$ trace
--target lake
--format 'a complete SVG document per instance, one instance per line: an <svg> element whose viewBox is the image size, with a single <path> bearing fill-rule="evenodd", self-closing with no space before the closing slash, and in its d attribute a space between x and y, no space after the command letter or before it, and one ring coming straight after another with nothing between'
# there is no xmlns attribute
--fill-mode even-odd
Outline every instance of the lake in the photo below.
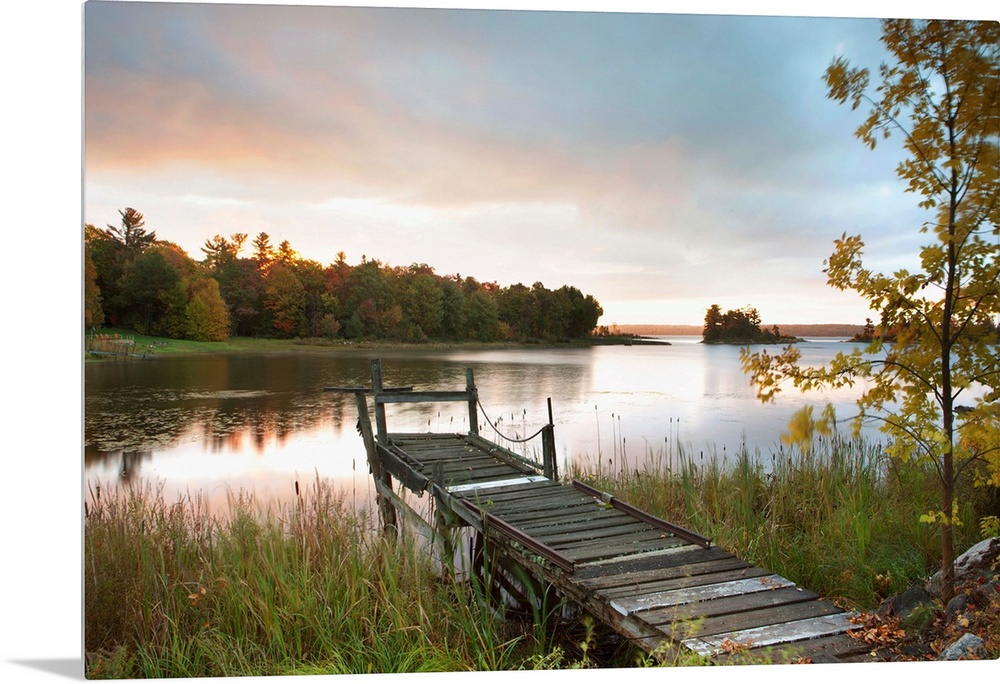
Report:
<svg viewBox="0 0 1000 684"><path fill-rule="evenodd" d="M343 349L290 351L286 353L165 356L153 360L87 362L84 371L84 489L146 483L162 486L169 501L186 494L200 494L213 509L225 505L228 493L252 492L258 500L290 500L297 480L305 485L320 477L333 483L357 503L369 504L371 489L362 440L356 431L354 395L323 392L325 386L370 386L370 359L381 358L385 385L412 385L416 389L465 389L465 368L473 368L481 402L481 434L540 461L540 440L524 445L505 443L483 419L487 418L515 440L530 435L547 422L550 397L561 473L572 463L594 469L672 467L681 452L698 459L727 458L743 446L770 459L793 412L806 404L834 403L846 423L860 388L802 395L793 390L782 394L775 404L761 405L740 368L738 346L702 346L699 337L672 337L669 345L600 346L591 348L406 350L399 351ZM462 404L404 405L389 406L389 431L467 431L467 408ZM821 364L852 346L833 339L813 339L801 344L805 363Z"/></svg>

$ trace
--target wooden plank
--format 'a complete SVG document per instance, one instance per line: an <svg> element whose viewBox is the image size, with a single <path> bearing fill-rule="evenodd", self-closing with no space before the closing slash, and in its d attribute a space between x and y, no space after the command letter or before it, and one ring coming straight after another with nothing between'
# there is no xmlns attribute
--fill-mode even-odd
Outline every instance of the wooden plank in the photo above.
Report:
<svg viewBox="0 0 1000 684"><path fill-rule="evenodd" d="M524 456L471 432L462 438L469 444L501 459L529 467L539 472L543 472L545 467L544 464Z"/></svg>
<svg viewBox="0 0 1000 684"><path fill-rule="evenodd" d="M517 477L499 480L491 480L487 482L475 483L468 485L459 485L454 488L449 488L449 493L453 495L462 495L467 499L473 500L484 493L488 492L491 498L495 491L508 488L515 485L526 485L535 482L534 478L542 478L544 481L544 476L536 475L529 476L523 475L518 475Z"/></svg>
<svg viewBox="0 0 1000 684"><path fill-rule="evenodd" d="M712 655L723 651L723 643L727 641L734 643L747 643L759 648L784 643L843 633L853 627L849 620L851 614L845 613L833 614L774 625L770 625L738 631L727 635L719 635L686 639L682 643L693 651L702 655Z"/></svg>
<svg viewBox="0 0 1000 684"><path fill-rule="evenodd" d="M477 508L472 504L466 501L461 501L464 507L475 514L483 516L487 519L486 528L491 536L497 534L515 542L540 555L558 567L568 572L572 572L574 563L571 559L533 538L523 533L487 512Z"/></svg>
<svg viewBox="0 0 1000 684"><path fill-rule="evenodd" d="M546 479L530 486L517 487L501 492L502 496L498 497L497 501L511 502L526 501L539 498L556 497L563 499L585 502L585 498L564 485Z"/></svg>
<svg viewBox="0 0 1000 684"><path fill-rule="evenodd" d="M391 445L421 461L429 459L433 460L448 457L460 457L465 454L482 453L463 448L460 444L454 443L431 444L425 447L423 447L411 442L391 442Z"/></svg>
<svg viewBox="0 0 1000 684"><path fill-rule="evenodd" d="M578 565L576 577L582 579L587 579L654 569L666 565L693 562L693 559L706 557L710 554L725 552L717 547L706 549L688 542L670 547L641 554L636 554L618 559L614 559Z"/></svg>
<svg viewBox="0 0 1000 684"><path fill-rule="evenodd" d="M642 618L652 625L663 625L679 620L695 618L707 618L762 608L817 600L819 598L815 593L797 586L790 586L777 589L746 594L740 594L680 605L646 611L642 613Z"/></svg>
<svg viewBox="0 0 1000 684"><path fill-rule="evenodd" d="M616 545L589 547L565 551L565 554L578 563L589 562L656 550L687 543L674 537L643 542L627 543Z"/></svg>
<svg viewBox="0 0 1000 684"><path fill-rule="evenodd" d="M470 481L479 481L511 478L523 474L504 465L485 465L475 468L453 468L442 471L446 478L461 478Z"/></svg>
<svg viewBox="0 0 1000 684"><path fill-rule="evenodd" d="M711 541L706 537L686 528L637 508L605 492L602 492L591 486L579 481L573 481L572 486L577 489L597 498L630 515L649 524L666 530L674 535L707 548L711 547Z"/></svg>
<svg viewBox="0 0 1000 684"><path fill-rule="evenodd" d="M614 536L613 540L604 541L600 540L596 542L588 539L572 539L555 544L556 547L566 551L588 549L597 545L606 546L609 550L613 548L619 548L625 551L636 547L641 544L651 543L655 544L671 537L660 530L651 528L647 525L640 523L638 527L629 532Z"/></svg>
<svg viewBox="0 0 1000 684"><path fill-rule="evenodd" d="M389 434L389 438L393 441L401 440L419 442L433 442L459 439L460 435L457 433L433 432L414 432L408 433L394 432Z"/></svg>
<svg viewBox="0 0 1000 684"><path fill-rule="evenodd" d="M623 525L609 526L605 525L565 531L549 531L542 533L535 531L531 532L532 536L544 541L554 547L560 547L564 544L590 542L612 538L617 539L624 535L628 535L643 531L649 530L648 526L643 523L631 522L626 521Z"/></svg>
<svg viewBox="0 0 1000 684"><path fill-rule="evenodd" d="M637 588L627 587L620 587L599 592L601 595L611 600L627 600L647 596L655 596L662 593L698 586L743 579L764 577L771 574L768 570L744 564L742 566L732 567L721 566L717 570L710 567L708 571L697 574L691 574L641 585Z"/></svg>
<svg viewBox="0 0 1000 684"><path fill-rule="evenodd" d="M770 590L795 585L791 581L774 574L767 574L759 576L679 588L674 590L610 601L608 606L620 613L629 615L642 611L673 606L724 597Z"/></svg>
<svg viewBox="0 0 1000 684"><path fill-rule="evenodd" d="M774 663L782 663L807 661L817 663L860 662L876 662L876 658L871 655L872 650L871 646L858 639L854 639L845 633L835 635L757 647L745 651L746 655L753 658L762 658ZM733 656L725 653L713 657L714 661L723 664L739 660Z"/></svg>
<svg viewBox="0 0 1000 684"><path fill-rule="evenodd" d="M537 535L573 532L585 532L591 530L601 530L625 527L634 525L636 521L628 517L613 514L606 516L595 516L589 513L584 513L579 516L553 521L542 519L535 524L519 524L520 528L527 532Z"/></svg>
<svg viewBox="0 0 1000 684"><path fill-rule="evenodd" d="M536 495L526 499L506 500L490 498L490 507L498 516L504 513L517 514L526 510L544 511L583 503L571 492L555 492L547 494L540 492Z"/></svg>
<svg viewBox="0 0 1000 684"><path fill-rule="evenodd" d="M513 524L520 524L526 521L544 519L551 521L564 517L578 517L582 514L587 514L595 511L591 504L574 500L561 500L557 502L542 499L537 501L523 502L520 507L516 506L501 506L504 511L504 519Z"/></svg>
<svg viewBox="0 0 1000 684"><path fill-rule="evenodd" d="M688 542L678 539L670 539L668 543L649 549L639 549L609 557L593 559L579 562L577 567L594 568L602 567L606 565L610 566L625 561L652 558L658 556L671 554L684 551L693 546Z"/></svg>
<svg viewBox="0 0 1000 684"><path fill-rule="evenodd" d="M695 572L697 566L731 559L746 563L720 547L705 549L697 546L684 552L662 557L658 559L646 559L642 561L633 561L630 565L641 569L621 571L619 567L606 567L605 574L596 574L597 568L587 567L588 573L579 575L577 581L582 585L595 590L606 589Z"/></svg>
<svg viewBox="0 0 1000 684"><path fill-rule="evenodd" d="M377 404L398 403L418 403L464 401L468 401L469 393L465 391L411 391L407 392L377 391L374 395L374 400Z"/></svg>
<svg viewBox="0 0 1000 684"><path fill-rule="evenodd" d="M404 453L426 466L433 464L441 463L445 466L461 467L473 462L486 463L500 463L490 455L474 452L465 452L457 449L437 450L430 452L422 452L413 450L399 449Z"/></svg>
<svg viewBox="0 0 1000 684"><path fill-rule="evenodd" d="M525 474L516 470L505 464L499 464L495 460L488 458L483 459L468 459L441 461L432 461L425 463L424 474L431 474L434 468L438 467L447 475L466 472L481 472L489 470L499 472L508 472L514 474Z"/></svg>
<svg viewBox="0 0 1000 684"><path fill-rule="evenodd" d="M687 620L679 621L663 627L665 632L674 638L697 637L704 640L710 637L727 637L736 642L735 635L743 633L747 630L799 621L806 619L844 613L842 609L827 601L815 600L774 606L698 620Z"/></svg>
<svg viewBox="0 0 1000 684"><path fill-rule="evenodd" d="M715 573L742 570L746 570L752 567L749 563L739 558L733 556L712 561L665 568L654 571L649 571L636 576L633 580L626 582L620 582L613 586L607 586L600 584L591 587L606 597L615 598L639 592L646 593L665 590L670 587L670 583L681 579L697 577Z"/></svg>
<svg viewBox="0 0 1000 684"><path fill-rule="evenodd" d="M510 502L529 501L540 497L545 498L553 494L563 494L567 488L546 479L529 484L505 487L492 493L491 498L494 502Z"/></svg>
<svg viewBox="0 0 1000 684"><path fill-rule="evenodd" d="M380 446L378 451L383 467L387 471L398 480L406 487L412 491L421 492L427 488L430 478L417 471L391 451Z"/></svg>

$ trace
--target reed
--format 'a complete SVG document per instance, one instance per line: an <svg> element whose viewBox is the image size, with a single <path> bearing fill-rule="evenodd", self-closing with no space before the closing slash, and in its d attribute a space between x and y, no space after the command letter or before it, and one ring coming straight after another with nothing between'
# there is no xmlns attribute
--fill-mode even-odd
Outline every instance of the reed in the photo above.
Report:
<svg viewBox="0 0 1000 684"><path fill-rule="evenodd" d="M470 585L443 579L416 543L385 543L365 514L356 512L321 482L303 488L293 504L268 509L246 495L232 495L225 516L210 516L197 496L168 504L159 491L147 486L110 493L92 489L86 505L84 562L85 642L88 678L192 677L310 673L370 673L517 669L543 653L530 630L508 620L475 597Z"/></svg>
<svg viewBox="0 0 1000 684"><path fill-rule="evenodd" d="M919 464L889 459L880 446L860 440L820 439L807 451L782 450L766 455L742 450L734 455L689 456L680 445L669 445L669 449L646 453L646 466L612 475L605 472L571 467L569 476L580 479L654 514L686 526L712 539L714 543L851 608L872 609L886 596L905 589L937 569L938 530L919 521L919 514L936 506L937 492L934 474ZM959 512L965 524L957 529L957 545L978 542L976 517L980 514L977 493L970 487Z"/></svg>

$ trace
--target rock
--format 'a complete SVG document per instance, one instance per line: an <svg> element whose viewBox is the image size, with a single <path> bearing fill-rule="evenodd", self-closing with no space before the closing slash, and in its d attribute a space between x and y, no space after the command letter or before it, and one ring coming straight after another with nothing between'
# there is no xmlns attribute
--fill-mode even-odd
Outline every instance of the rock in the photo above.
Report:
<svg viewBox="0 0 1000 684"><path fill-rule="evenodd" d="M878 612L886 616L895 616L905 621L909 616L919 609L933 609L933 598L928 591L921 587L913 587L901 593L888 598L880 605Z"/></svg>
<svg viewBox="0 0 1000 684"><path fill-rule="evenodd" d="M945 609L946 620L950 624L956 617L965 612L969 604L969 597L965 594L958 594L950 600Z"/></svg>
<svg viewBox="0 0 1000 684"><path fill-rule="evenodd" d="M1000 560L1000 537L996 537L979 542L970 548L959 556L955 562L955 578L957 582L980 578L992 580L997 576L997 565ZM942 575L939 570L926 582L926 589L933 594L939 594L941 590L941 581Z"/></svg>
<svg viewBox="0 0 1000 684"><path fill-rule="evenodd" d="M944 660L951 661L966 658L973 658L981 651L985 643L983 639L971 633L965 633L963 636L945 648L941 653L938 660Z"/></svg>
<svg viewBox="0 0 1000 684"><path fill-rule="evenodd" d="M984 570L988 571L995 565L1000 557L1000 537L995 537L980 542L970 548L956 559L956 576L961 577L976 571Z"/></svg>
<svg viewBox="0 0 1000 684"><path fill-rule="evenodd" d="M969 595L970 601L980 607L988 606L995 603L1000 607L1000 576L995 576L989 580L984 578L981 580L969 583Z"/></svg>

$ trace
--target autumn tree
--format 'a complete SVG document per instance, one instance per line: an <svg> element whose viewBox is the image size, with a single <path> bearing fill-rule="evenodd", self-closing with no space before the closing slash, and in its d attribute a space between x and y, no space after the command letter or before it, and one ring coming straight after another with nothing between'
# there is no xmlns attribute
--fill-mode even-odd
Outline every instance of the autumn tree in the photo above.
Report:
<svg viewBox="0 0 1000 684"><path fill-rule="evenodd" d="M272 329L283 337L292 337L302 334L306 327L306 291L292 267L276 261L270 268L264 285L263 306L269 317Z"/></svg>
<svg viewBox="0 0 1000 684"><path fill-rule="evenodd" d="M89 243L84 243L84 325L89 328L99 327L103 324L104 316L101 300L101 293L97 280L98 276L97 269L92 258Z"/></svg>
<svg viewBox="0 0 1000 684"><path fill-rule="evenodd" d="M829 285L858 293L881 316L883 329L893 329L894 338L878 334L867 347L840 354L826 367L800 368L798 351L791 347L776 355L743 353L743 362L765 402L779 392L779 382L789 379L800 389L845 386L863 377L868 387L858 400L857 428L867 418L879 420L893 457L922 461L936 472L940 486L940 507L921 518L940 526L942 590L945 601L954 593L954 526L959 525L956 486L963 475L973 475L978 483L1000 486L1000 363L996 341L985 336L982 322L1000 314L1000 206L997 199L1000 192L1000 25L994 22L885 20L882 41L895 62L880 67L878 86L871 90L869 70L851 67L847 60L837 57L826 70L827 95L839 103L871 108L855 134L872 149L887 137L900 136L906 154L896 173L932 218L919 229L927 241L921 249L919 270L902 268L888 275L864 267L862 236L843 234L825 265ZM830 411L824 419L808 422L809 429L829 429Z"/></svg>
<svg viewBox="0 0 1000 684"><path fill-rule="evenodd" d="M224 301L221 297L217 281L209 277L201 277L190 284L190 298L186 306L185 335L187 339L202 341L223 341L229 338L230 326L229 312Z"/></svg>

